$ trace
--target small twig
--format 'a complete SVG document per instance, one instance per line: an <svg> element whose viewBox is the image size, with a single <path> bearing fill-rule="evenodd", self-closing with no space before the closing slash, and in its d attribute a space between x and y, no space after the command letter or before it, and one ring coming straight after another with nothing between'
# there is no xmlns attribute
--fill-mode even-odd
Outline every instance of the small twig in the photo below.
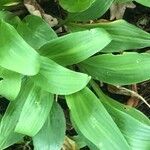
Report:
<svg viewBox="0 0 150 150"><path fill-rule="evenodd" d="M121 87L117 86L119 87L115 86L111 86L110 84L109 89L109 91L113 93L124 95L125 95L137 98L140 100L142 100L150 109L150 104L140 95L136 92L128 89L124 87Z"/></svg>

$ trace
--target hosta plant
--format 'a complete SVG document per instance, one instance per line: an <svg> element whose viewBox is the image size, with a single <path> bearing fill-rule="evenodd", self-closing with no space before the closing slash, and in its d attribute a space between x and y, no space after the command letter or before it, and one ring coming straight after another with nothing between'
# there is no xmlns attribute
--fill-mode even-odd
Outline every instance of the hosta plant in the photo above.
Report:
<svg viewBox="0 0 150 150"><path fill-rule="evenodd" d="M60 100L66 102L70 112L70 119L77 135L76 137L69 137L77 141L78 148L87 146L92 150L150 150L150 120L141 112L129 106L119 103L102 92L99 85L99 82L120 86L129 85L139 83L150 79L150 54L147 52L140 53L136 50L143 48L150 47L150 34L139 28L130 24L124 20L108 21L103 22L101 21L90 23L90 20L94 20L100 18L110 7L112 3L126 3L132 0L118 0L114 2L113 0L67 0L59 0L59 5L65 10L67 15L64 21L61 21L61 25L66 27L68 32L62 36L58 36L54 30L41 18L33 15L28 15L21 19L10 12L5 10L10 5L23 2L14 0L1 0L0 5L1 10L0 13L0 95L10 101L5 113L1 115L0 130L0 150L2 150L16 143L21 143L24 137L28 136L32 138L33 144L35 150L60 150L63 146L65 138L66 125L65 116L63 110L58 102ZM149 7L150 3L149 0L137 0L135 1Z"/></svg>

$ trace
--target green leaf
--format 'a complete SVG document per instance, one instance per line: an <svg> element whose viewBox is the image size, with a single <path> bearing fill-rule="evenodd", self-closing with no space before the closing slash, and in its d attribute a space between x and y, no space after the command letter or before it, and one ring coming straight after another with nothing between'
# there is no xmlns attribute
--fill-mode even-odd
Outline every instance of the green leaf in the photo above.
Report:
<svg viewBox="0 0 150 150"><path fill-rule="evenodd" d="M1 66L9 70L10 70L26 75L34 75L38 73L40 66L39 57L38 53L24 41L14 28L14 27L7 23L2 20L0 20L0 43L1 41L0 50L0 66Z"/></svg>
<svg viewBox="0 0 150 150"><path fill-rule="evenodd" d="M114 0L114 3L125 3L135 1L133 0Z"/></svg>
<svg viewBox="0 0 150 150"><path fill-rule="evenodd" d="M129 150L130 148L117 126L112 119L102 104L99 100L94 94L94 93L87 88L86 88L77 93L67 96L66 97L67 103L70 109L72 118L75 125L79 134L81 133L84 138L85 141L90 141L94 146L95 144L96 149L106 150L110 150L112 149L116 150L120 150L120 147L123 150Z"/></svg>
<svg viewBox="0 0 150 150"><path fill-rule="evenodd" d="M44 90L48 91L48 92L56 94L65 95L71 94L80 90L84 88L88 83L90 79L91 78L87 75L82 73L78 73L70 70L61 66L53 61L45 57L41 57L41 68L38 74L30 78L34 81L35 84L39 86Z"/></svg>
<svg viewBox="0 0 150 150"><path fill-rule="evenodd" d="M69 26L71 30L73 30L77 31L77 27L80 32L81 28L83 30L95 28L103 28L111 35L112 39L111 43L105 47L102 51L103 52L117 52L125 50L141 48L148 47L150 46L150 34L144 31L139 28L135 27L135 26L130 24L123 20L119 20L111 22L106 22L91 24L70 24Z"/></svg>
<svg viewBox="0 0 150 150"><path fill-rule="evenodd" d="M93 55L101 50L107 45L110 43L111 39L109 35L105 30L101 29L91 29L93 30L88 30L80 32L72 33L53 40L48 43L42 47L41 48L39 51L40 54L54 60L55 61L62 65L70 65L78 63L84 60Z"/></svg>
<svg viewBox="0 0 150 150"><path fill-rule="evenodd" d="M32 94L31 97L29 97L27 98L25 103L23 107L17 124L15 130L15 132L23 134L30 136L33 136L37 134L44 124L51 109L53 102L53 95L48 93L49 92L44 91L40 88L36 86L34 86L31 90Z"/></svg>
<svg viewBox="0 0 150 150"><path fill-rule="evenodd" d="M54 103L49 116L48 116L47 120L41 130L33 137L33 141L35 150L60 150L64 141L65 133L65 120L64 116L63 111L59 105L55 102Z"/></svg>
<svg viewBox="0 0 150 150"><path fill-rule="evenodd" d="M113 1L114 0L95 0L91 6L86 10L82 12L78 13L69 13L68 17L68 21L87 21L99 18L100 17L108 10L111 5Z"/></svg>
<svg viewBox="0 0 150 150"><path fill-rule="evenodd" d="M149 150L150 148L150 120L143 114L139 111L129 106L128 106L121 104L100 92L100 99L104 105L107 110L113 118L116 123L120 129L124 136L128 142L132 150Z"/></svg>
<svg viewBox="0 0 150 150"><path fill-rule="evenodd" d="M0 0L0 8L2 8L2 6L10 6L15 5L21 2L21 0Z"/></svg>
<svg viewBox="0 0 150 150"><path fill-rule="evenodd" d="M24 135L20 134L14 132L15 127L17 123L24 104L27 99L31 99L33 95L33 89L34 87L32 83L28 81L24 81L26 82L23 82L21 90L18 96L15 101L10 102L10 103L0 123L0 148L1 150L6 148L22 139ZM30 124L29 125L30 127Z"/></svg>
<svg viewBox="0 0 150 150"><path fill-rule="evenodd" d="M21 21L19 17L10 12L6 11L0 11L0 19L5 21L6 22L10 24L16 28L16 27Z"/></svg>
<svg viewBox="0 0 150 150"><path fill-rule="evenodd" d="M10 71L6 69L0 67L0 76L2 79L0 82L0 95L1 95L9 100L14 100L17 96L19 93L21 86L21 82L22 76L19 74L15 72Z"/></svg>
<svg viewBox="0 0 150 150"><path fill-rule="evenodd" d="M95 3L95 0L83 0L85 1L81 0L67 0L69 1L63 0L59 0L59 2L62 7L63 8L69 12L75 13L76 12L81 12L87 9L91 6L94 1Z"/></svg>
<svg viewBox="0 0 150 150"><path fill-rule="evenodd" d="M76 144L79 149L84 148L86 145L87 147L87 145L84 140L85 139L78 135L76 136L74 136L73 139L74 140Z"/></svg>
<svg viewBox="0 0 150 150"><path fill-rule="evenodd" d="M148 0L134 0L137 2L145 6L150 7L150 1Z"/></svg>
<svg viewBox="0 0 150 150"><path fill-rule="evenodd" d="M150 64L150 54L148 53L144 53L138 54L140 53L128 52L130 53L125 53L117 55L109 54L98 55L88 59L81 63L81 69L82 67L85 71L86 72L94 78L107 83L118 85L126 85L141 82L150 79L150 74L148 70L149 70Z"/></svg>
<svg viewBox="0 0 150 150"><path fill-rule="evenodd" d="M45 44L53 39L57 38L57 36L56 34L50 26L45 22L44 21L44 20L39 17L31 15L30 15L26 17L25 17L23 21L17 26L17 30L18 32L29 45L33 47L33 48L38 50L39 48Z"/></svg>

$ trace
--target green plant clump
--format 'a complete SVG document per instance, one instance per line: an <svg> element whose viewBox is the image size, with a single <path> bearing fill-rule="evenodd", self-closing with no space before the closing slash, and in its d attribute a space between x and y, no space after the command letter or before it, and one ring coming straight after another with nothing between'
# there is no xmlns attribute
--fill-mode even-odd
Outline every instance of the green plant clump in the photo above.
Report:
<svg viewBox="0 0 150 150"><path fill-rule="evenodd" d="M59 5L65 10L67 15L65 19L60 21L60 26L65 26L67 29L66 35L58 36L54 30L42 18L32 15L28 15L21 19L10 12L6 11L11 4L15 5L23 2L16 0L1 0L0 3L0 89L0 95L10 102L4 114L1 115L0 128L0 150L6 149L14 144L19 144L23 142L24 137L31 137L33 144L35 150L60 150L63 146L66 135L66 121L63 109L61 108L60 103L66 103L70 112L70 119L77 135L71 138L76 141L77 149L87 146L92 150L150 150L150 120L143 113L132 107L119 103L103 93L98 85L99 81L117 86L129 85L139 83L150 79L150 53L146 52L139 52L138 49L150 47L150 34L147 32L133 25L122 19L114 21L96 22L90 23L90 20L95 20L101 17L111 6L114 0L59 0ZM136 0L137 3L150 7L150 0ZM126 3L128 0L117 0L117 3Z"/></svg>

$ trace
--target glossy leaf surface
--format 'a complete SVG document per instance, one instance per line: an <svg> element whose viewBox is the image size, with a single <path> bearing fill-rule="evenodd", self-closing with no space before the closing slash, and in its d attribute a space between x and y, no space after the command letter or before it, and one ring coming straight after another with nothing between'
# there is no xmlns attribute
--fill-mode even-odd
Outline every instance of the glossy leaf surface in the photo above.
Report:
<svg viewBox="0 0 150 150"><path fill-rule="evenodd" d="M150 7L150 1L148 0L134 0L137 2L145 6Z"/></svg>
<svg viewBox="0 0 150 150"><path fill-rule="evenodd" d="M107 83L118 85L126 85L141 82L150 79L150 73L146 70L149 70L150 64L150 54L148 53L144 53L138 54L140 53L129 52L131 53L124 53L119 55L107 54L95 56L84 61L81 65L85 70L85 72L86 72L94 78Z"/></svg>
<svg viewBox="0 0 150 150"><path fill-rule="evenodd" d="M39 72L40 73L35 76L34 75L31 79L33 80L35 84L39 86L44 90L48 91L48 92L56 94L65 95L71 94L80 90L84 88L88 83L90 79L91 78L87 75L82 73L78 73L70 70L61 66L53 61L45 57L41 57L41 68Z"/></svg>
<svg viewBox="0 0 150 150"><path fill-rule="evenodd" d="M37 50L42 46L53 39L57 38L57 36L56 34L50 26L43 20L39 17L31 15L30 15L26 17L25 17L22 22L21 21L17 28L18 33L20 34L27 43L35 49Z"/></svg>
<svg viewBox="0 0 150 150"><path fill-rule="evenodd" d="M38 53L31 47L27 44L17 32L14 27L7 23L2 20L0 20L0 43L1 41L0 50L0 66L13 71L26 75L34 75L38 73L40 65Z"/></svg>
<svg viewBox="0 0 150 150"><path fill-rule="evenodd" d="M150 46L150 34L135 26L126 22L127 21L121 20L116 20L118 21L100 23L90 24L70 24L70 29L73 31L77 31L89 29L96 28L102 28L104 29L111 35L112 39L111 43L105 47L105 48L101 51L106 53L109 52L119 52L125 50L141 48L148 47Z"/></svg>
<svg viewBox="0 0 150 150"><path fill-rule="evenodd" d="M27 98L25 103L22 109L18 122L16 126L15 131L16 132L30 136L33 136L37 134L40 129L41 129L44 124L51 109L51 107L53 103L53 95L48 93L48 92L43 91L42 89L36 86L33 87L30 92L32 92L32 97Z"/></svg>
<svg viewBox="0 0 150 150"><path fill-rule="evenodd" d="M120 150L120 146L123 150L130 150L129 146L121 133L119 129L110 116L102 104L99 100L94 94L94 93L87 88L84 89L74 94L67 96L66 97L67 103L70 109L73 122L74 122L77 130L79 134L81 133L84 138L85 141L91 141L89 142L97 148L95 149L107 150L111 149Z"/></svg>
<svg viewBox="0 0 150 150"><path fill-rule="evenodd" d="M70 65L78 63L84 60L93 55L101 50L107 45L109 44L111 40L110 36L105 30L101 29L93 29L91 30L83 31L70 34L66 35L51 41L42 47L41 48L39 51L40 54L54 60L55 61L62 65Z"/></svg>
<svg viewBox="0 0 150 150"><path fill-rule="evenodd" d="M100 95L100 99L104 105L107 110L113 118L116 123L120 129L124 136L128 142L132 150L146 150L150 149L150 120L143 114L139 111L129 106L124 105L119 103L120 102L115 101L102 93Z"/></svg>
<svg viewBox="0 0 150 150"><path fill-rule="evenodd" d="M0 8L4 6L10 6L15 5L21 2L21 0L1 0L0 3Z"/></svg>
<svg viewBox="0 0 150 150"><path fill-rule="evenodd" d="M55 102L54 103L51 110L46 122L45 123L41 130L33 137L33 141L35 150L60 150L64 141L65 133L65 120L64 116L63 111L59 105Z"/></svg>
<svg viewBox="0 0 150 150"><path fill-rule="evenodd" d="M96 19L100 17L108 10L111 5L113 1L114 0L95 0L95 2L93 2L93 4L86 10L82 12L78 13L69 13L68 17L68 21L86 21Z"/></svg>
<svg viewBox="0 0 150 150"><path fill-rule="evenodd" d="M21 21L19 17L10 12L6 11L0 11L0 19L4 20L5 21L10 24L16 28L17 26Z"/></svg>
<svg viewBox="0 0 150 150"><path fill-rule="evenodd" d="M21 82L22 76L19 74L15 72L10 71L6 69L0 67L0 79L1 77L0 84L0 95L8 99L9 100L14 100L17 96L19 93L21 86Z"/></svg>
<svg viewBox="0 0 150 150"><path fill-rule="evenodd" d="M89 8L95 0L83 0L85 1L81 0L67 0L69 1L63 0L59 0L60 5L66 10L69 12L73 12L71 13L77 12L81 12Z"/></svg>
<svg viewBox="0 0 150 150"><path fill-rule="evenodd" d="M27 99L31 99L33 94L33 84L31 82L27 81L26 81L24 82L23 82L20 93L19 94L15 101L10 102L10 103L0 123L0 149L4 149L17 142L22 139L24 135L20 134L14 132L15 127L17 123L21 112L24 104Z"/></svg>

